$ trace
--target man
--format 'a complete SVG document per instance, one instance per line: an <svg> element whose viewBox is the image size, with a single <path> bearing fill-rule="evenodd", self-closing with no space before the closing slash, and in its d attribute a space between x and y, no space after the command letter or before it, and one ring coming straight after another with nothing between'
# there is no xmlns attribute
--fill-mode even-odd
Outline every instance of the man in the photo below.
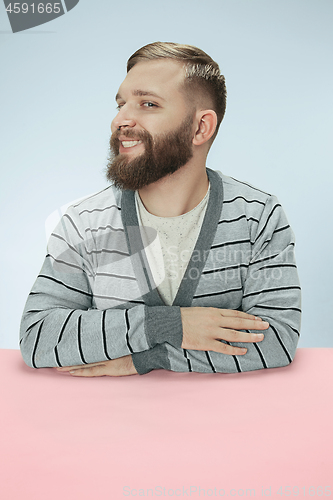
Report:
<svg viewBox="0 0 333 500"><path fill-rule="evenodd" d="M298 342L300 325L300 289L294 257L293 233L276 198L258 189L206 168L206 158L224 115L226 102L225 82L217 64L204 52L192 46L157 42L139 49L128 61L128 71L116 97L118 112L112 123L107 175L113 185L69 208L50 238L45 262L28 298L22 319L20 347L25 362L32 367L53 367L76 376L116 376L146 373L154 369L217 373L229 373L285 366L293 360Z"/></svg>

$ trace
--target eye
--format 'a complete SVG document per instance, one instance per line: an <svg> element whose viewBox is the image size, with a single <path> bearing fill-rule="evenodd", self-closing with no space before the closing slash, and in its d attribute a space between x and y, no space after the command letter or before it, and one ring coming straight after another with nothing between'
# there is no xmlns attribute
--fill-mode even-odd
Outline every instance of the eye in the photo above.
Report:
<svg viewBox="0 0 333 500"><path fill-rule="evenodd" d="M119 111L122 107L124 104L122 103L123 104L119 104L116 106L116 110Z"/></svg>
<svg viewBox="0 0 333 500"><path fill-rule="evenodd" d="M148 101L147 101L143 103L143 106L148 108L157 107L158 107L155 103Z"/></svg>

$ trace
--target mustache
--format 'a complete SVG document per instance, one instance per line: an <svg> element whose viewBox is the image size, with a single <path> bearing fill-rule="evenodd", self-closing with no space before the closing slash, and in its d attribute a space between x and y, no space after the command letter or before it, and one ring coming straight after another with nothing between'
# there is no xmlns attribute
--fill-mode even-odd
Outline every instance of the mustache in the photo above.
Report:
<svg viewBox="0 0 333 500"><path fill-rule="evenodd" d="M120 134L123 138L124 137L131 139L146 140L153 137L151 135L148 131L144 130L140 130L136 131L131 129L119 130L118 129L112 134L111 139L113 138L115 140L119 140Z"/></svg>

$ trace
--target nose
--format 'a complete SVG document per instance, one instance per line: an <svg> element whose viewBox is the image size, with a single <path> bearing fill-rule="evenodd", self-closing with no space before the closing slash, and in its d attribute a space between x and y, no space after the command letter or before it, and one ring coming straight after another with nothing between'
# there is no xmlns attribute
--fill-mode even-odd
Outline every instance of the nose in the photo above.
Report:
<svg viewBox="0 0 333 500"><path fill-rule="evenodd" d="M132 114L130 114L130 112L126 105L123 105L112 122L111 128L112 130L116 130L116 129L120 130L121 127L134 127L136 123L134 118Z"/></svg>

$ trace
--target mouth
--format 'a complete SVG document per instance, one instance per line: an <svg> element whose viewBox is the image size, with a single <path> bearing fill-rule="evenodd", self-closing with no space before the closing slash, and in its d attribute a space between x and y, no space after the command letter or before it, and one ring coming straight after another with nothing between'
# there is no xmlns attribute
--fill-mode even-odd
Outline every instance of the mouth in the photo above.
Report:
<svg viewBox="0 0 333 500"><path fill-rule="evenodd" d="M119 140L119 153L122 154L129 154L133 153L140 152L144 145L141 140L135 140L130 138L122 137Z"/></svg>
<svg viewBox="0 0 333 500"><path fill-rule="evenodd" d="M142 143L142 141L137 141L131 140L133 141L121 141L121 143L122 147L126 149L136 147L134 146L138 146L137 145Z"/></svg>

